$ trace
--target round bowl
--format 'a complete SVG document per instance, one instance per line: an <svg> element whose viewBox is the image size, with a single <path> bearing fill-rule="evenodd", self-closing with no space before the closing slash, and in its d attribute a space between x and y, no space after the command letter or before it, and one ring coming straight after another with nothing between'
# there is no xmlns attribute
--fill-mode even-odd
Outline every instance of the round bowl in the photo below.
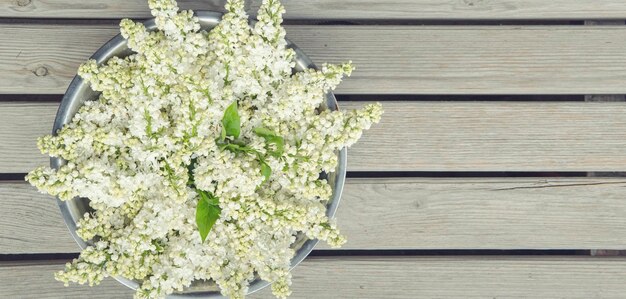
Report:
<svg viewBox="0 0 626 299"><path fill-rule="evenodd" d="M93 91L78 75L72 81L65 94L58 110L54 124L52 134L55 135L58 130L71 121L73 117L85 101L98 99L99 93ZM90 211L88 198L76 198L69 201L61 201L57 199L64 220L70 232L74 239L82 249L93 244L91 240L85 241L76 234L77 221L81 219L86 212ZM327 216L333 217L338 206L343 188L346 173L347 153L345 148L337 153L339 163L334 173L322 174L332 186L333 192L332 197L327 206ZM91 58L96 60L98 64L102 64L114 56L122 57L130 55L132 51L127 47L126 40L119 34L101 47ZM169 295L168 298L223 298L214 283L196 281L191 286L182 292ZM292 268L296 266L310 254L318 241L308 239L301 234L297 236L296 242L292 246L296 251L291 263ZM199 19L202 29L208 31L217 25L221 19L222 13L206 11L199 11L195 13ZM318 69L311 60L299 49L292 43L288 41L289 47L294 49L296 53L296 72L302 71L309 68ZM335 96L329 92L326 96L325 109L338 110L337 103ZM257 278L250 285L249 294L262 289L270 284ZM121 277L114 278L131 289L139 288L139 282ZM52 157L51 166L56 170L67 162L60 158ZM155 20L151 19L144 23L147 29L156 30Z"/></svg>

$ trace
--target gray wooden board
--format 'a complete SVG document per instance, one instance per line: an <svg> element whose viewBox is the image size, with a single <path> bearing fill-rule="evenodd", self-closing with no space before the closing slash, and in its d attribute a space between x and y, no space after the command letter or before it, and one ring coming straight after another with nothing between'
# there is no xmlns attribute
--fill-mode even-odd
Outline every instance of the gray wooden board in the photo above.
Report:
<svg viewBox="0 0 626 299"><path fill-rule="evenodd" d="M287 10L286 19L309 19L318 20L333 19L356 20L370 19L381 20L401 20L424 19L431 20L480 19L607 19L626 19L626 3L618 0L555 0L551 1L537 0L517 0L495 1L473 0L456 1L448 0L384 0L378 1L344 0L340 1L326 0L309 0L305 1L283 1ZM146 0L94 0L78 3L73 0L14 0L0 2L0 17L15 18L115 18L128 17L145 18L150 16ZM207 10L223 10L225 0L179 0L180 7L184 9ZM261 0L248 1L249 12L255 13Z"/></svg>
<svg viewBox="0 0 626 299"><path fill-rule="evenodd" d="M626 117L626 102L603 103L585 102L447 102L387 101L383 103L385 111L382 122L365 133L361 141L349 150L348 171L598 171L624 171L626 163ZM36 147L36 137L50 133L58 103L0 102L0 141L0 173L25 173L39 165L48 163L47 157L41 155ZM368 102L344 102L339 105L344 109L359 108Z"/></svg>
<svg viewBox="0 0 626 299"><path fill-rule="evenodd" d="M575 179L520 178L442 179L414 178L410 179L348 179L337 215L340 227L349 240L344 249L619 249L626 248L626 203L623 199L623 191L626 186L626 179L579 178ZM0 210L0 254L57 253L78 252L78 248L69 235L54 199L38 193L26 183L0 183L0 202L4 208ZM318 249L329 249L321 243Z"/></svg>
<svg viewBox="0 0 626 299"><path fill-rule="evenodd" d="M312 26L294 25L287 26L288 36L318 63L353 60L357 68L352 78L345 81L336 91L341 94L626 94L626 26ZM79 64L84 61L105 42L117 33L117 26L91 25L0 24L0 79L0 94L59 94L64 93Z"/></svg>
<svg viewBox="0 0 626 299"><path fill-rule="evenodd" d="M455 257L343 257L309 258L294 270L292 298L395 298L399 299L420 298L622 298L626 292L623 275L626 271L626 260L620 258L564 257L482 257L459 256ZM12 298L131 298L131 291L109 279L102 285L94 288L73 285L67 288L54 280L52 274L63 267L61 262L51 262L37 265L0 264L0 297ZM268 288L247 298L273 298Z"/></svg>
<svg viewBox="0 0 626 299"><path fill-rule="evenodd" d="M575 94L598 95L626 93L626 27L607 25L606 19L626 19L626 3L614 0L582 1L555 0L459 1L411 0L356 1L287 1L288 19L321 22L338 19L361 23L413 22L417 20L569 20L573 19L600 20L604 26L456 26L288 26L289 36L317 62L353 60L359 70L338 89L337 94L469 94ZM618 178L537 179L460 178L452 179L349 179L338 215L339 223L349 240L344 249L623 249L626 244L626 206L621 196L626 180ZM622 171L626 161L624 103L387 102L384 122L365 135L361 143L350 150L350 171ZM560 257L370 257L311 257L294 271L294 298L622 298L626 289L623 278L626 263L622 258ZM47 21L22 24L0 23L0 94L62 94L80 63L117 32L115 26ZM38 194L24 182L3 182L0 187L0 254L67 253L77 252L52 198ZM34 148L34 138L50 131L57 103L0 103L0 173L21 173L48 161ZM52 273L62 268L63 261L30 261L22 262L0 262L0 298L131 298L132 292L108 278L101 288L65 287L52 279ZM148 17L145 0L96 0L83 3L67 0L19 0L0 2L0 18L92 18ZM182 8L218 9L223 1L182 0ZM265 290L249 298L272 298L269 291ZM365 102L349 102L342 105L351 109ZM252 1L251 11L259 5Z"/></svg>

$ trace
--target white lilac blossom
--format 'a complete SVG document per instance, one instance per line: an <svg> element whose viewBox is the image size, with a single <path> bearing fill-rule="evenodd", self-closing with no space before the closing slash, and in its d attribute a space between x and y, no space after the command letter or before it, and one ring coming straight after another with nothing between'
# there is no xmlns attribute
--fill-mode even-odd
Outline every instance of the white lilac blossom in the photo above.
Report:
<svg viewBox="0 0 626 299"><path fill-rule="evenodd" d="M338 164L336 151L357 141L364 130L380 120L382 112L380 104L369 105L360 110L341 112L318 109L325 100L325 94L336 87L344 76L353 72L351 64L325 65L319 70L310 69L294 74L295 52L287 47L284 30L281 26L284 9L278 0L264 0L256 24L250 27L243 0L229 0L226 6L227 12L218 26L208 32L201 30L197 19L190 10L180 12L174 0L149 0L159 31L148 31L143 24L127 20L121 21L121 31L134 54L124 58L111 58L104 66L90 60L80 67L79 74L100 96L98 100L86 102L73 119L54 136L40 137L38 145L43 153L69 161L57 170L43 166L31 172L26 179L41 191L65 200L80 197L89 198L92 211L78 222L78 233L84 240L94 240L94 245L87 248L56 277L59 281L97 284L107 276L121 276L142 282L135 298L160 298L190 286L194 280L212 280L219 286L222 294L231 298L243 298L254 275L273 283L272 290L277 297L284 298L290 294L290 261L294 255L292 245L298 233L325 241L335 248L346 242L333 221L324 215L332 190L327 181L318 179L321 172L333 172ZM209 195L219 215L203 243L195 216L203 195ZM237 115L237 133L226 135L225 112L230 106Z"/></svg>

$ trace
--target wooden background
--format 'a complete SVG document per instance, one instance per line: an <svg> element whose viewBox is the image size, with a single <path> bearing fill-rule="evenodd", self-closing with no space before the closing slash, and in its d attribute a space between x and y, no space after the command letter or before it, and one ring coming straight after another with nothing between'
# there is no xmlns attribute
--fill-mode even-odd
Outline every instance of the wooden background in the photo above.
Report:
<svg viewBox="0 0 626 299"><path fill-rule="evenodd" d="M626 154L626 1L613 0L377 0L285 0L288 36L317 62L353 60L358 69L336 92L343 108L357 107L372 101L382 101L386 111L382 123L371 130L349 153L349 177L338 215L340 224L350 240L341 251L321 246L294 272L294 298L624 298L626 291L626 260L618 255L626 248ZM39 194L22 180L26 172L48 160L36 150L35 138L49 132L61 97L79 65L116 33L120 17L148 18L146 0L1 0L0 7L0 298L132 298L132 292L111 279L94 289L82 286L63 287L51 275L77 254L79 248L70 237L53 198ZM222 1L180 0L182 8L221 10ZM249 298L271 298L268 289ZM249 1L253 13L260 1Z"/></svg>

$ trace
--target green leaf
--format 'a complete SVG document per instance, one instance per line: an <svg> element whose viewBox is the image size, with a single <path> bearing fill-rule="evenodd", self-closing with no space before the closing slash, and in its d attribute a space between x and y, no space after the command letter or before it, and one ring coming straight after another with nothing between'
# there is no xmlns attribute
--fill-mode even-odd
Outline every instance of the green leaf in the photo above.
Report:
<svg viewBox="0 0 626 299"><path fill-rule="evenodd" d="M198 203L196 213L196 220L197 226L203 243L205 241L212 227L220 216L221 210L218 204L218 199L213 196L209 193L201 190L197 190L201 198Z"/></svg>
<svg viewBox="0 0 626 299"><path fill-rule="evenodd" d="M201 199L206 201L211 205L218 206L219 208L219 199L212 194L212 193L202 190L196 189L196 192L200 195Z"/></svg>
<svg viewBox="0 0 626 299"><path fill-rule="evenodd" d="M219 140L220 142L224 142L226 137L226 131L224 127L225 126L222 126L221 131L220 137Z"/></svg>
<svg viewBox="0 0 626 299"><path fill-rule="evenodd" d="M279 136L275 133L268 129L266 128L260 127L254 129L255 134L259 136L264 138L268 144L273 144L276 146L276 150L270 152L272 156L279 158L284 152L284 138Z"/></svg>
<svg viewBox="0 0 626 299"><path fill-rule="evenodd" d="M224 115L222 122L225 134L228 136L234 137L235 139L239 137L241 129L240 118L238 111L237 101L235 101L225 110ZM224 135L224 133L221 134Z"/></svg>
<svg viewBox="0 0 626 299"><path fill-rule="evenodd" d="M276 136L276 134L270 130L266 128L262 127L259 127L254 129L255 134L256 134L261 137L265 137Z"/></svg>
<svg viewBox="0 0 626 299"><path fill-rule="evenodd" d="M265 139L267 140L269 144L273 144L276 145L276 150L272 151L271 154L275 157L277 158L281 156L284 152L284 138L282 137L276 136L269 139Z"/></svg>
<svg viewBox="0 0 626 299"><path fill-rule="evenodd" d="M232 152L235 153L257 153L257 151L251 147L235 143L226 143L218 145L220 146L218 147L223 150L227 150Z"/></svg>
<svg viewBox="0 0 626 299"><path fill-rule="evenodd" d="M268 181L272 173L272 169L271 168L268 164L263 161L261 161L261 172L262 174L265 178L264 182Z"/></svg>
<svg viewBox="0 0 626 299"><path fill-rule="evenodd" d="M222 150L228 150L235 153L240 152L240 146L236 144L226 143L222 144L220 144L219 147Z"/></svg>

